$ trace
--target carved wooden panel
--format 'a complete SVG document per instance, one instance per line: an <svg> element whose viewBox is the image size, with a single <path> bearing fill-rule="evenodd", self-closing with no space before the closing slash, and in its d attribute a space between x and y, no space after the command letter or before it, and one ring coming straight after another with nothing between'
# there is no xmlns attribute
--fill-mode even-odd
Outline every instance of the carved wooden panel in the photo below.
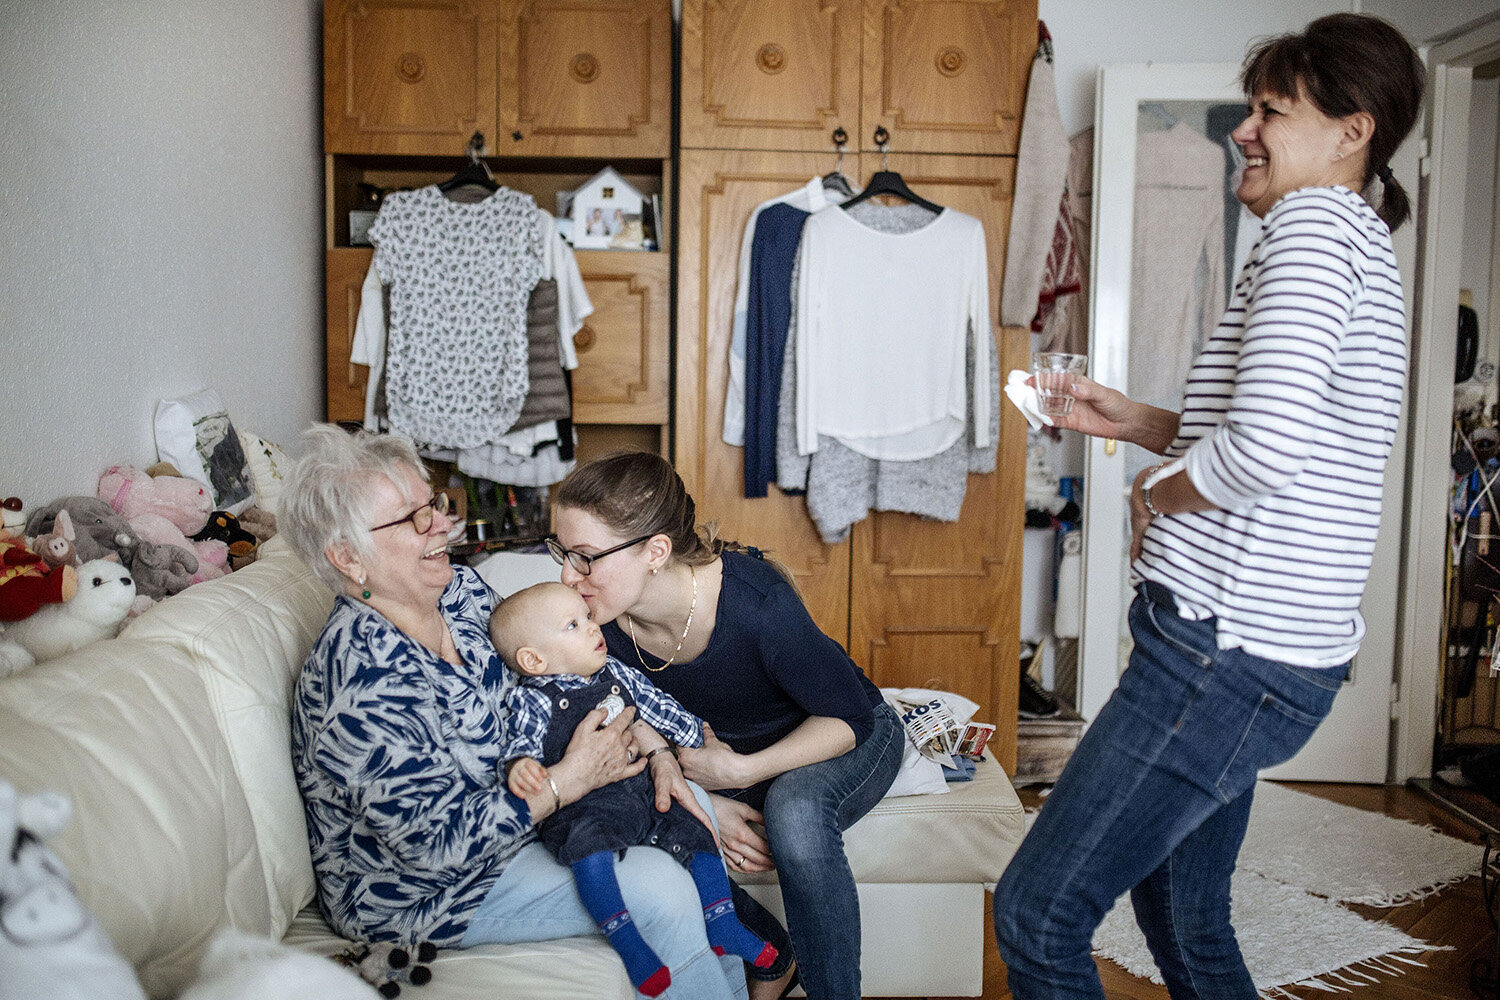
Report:
<svg viewBox="0 0 1500 1000"><path fill-rule="evenodd" d="M854 526L851 586L851 653L859 663L889 663L889 672L874 675L878 685L917 683L912 678L941 681L932 686L956 691L982 704L979 719L997 724L995 755L1005 766L1013 768L1019 651L1021 554L1024 507L1025 421L1015 409L996 400L1002 422L996 473L969 476L960 520L950 525L895 513L875 513ZM991 316L996 317L1014 182L1014 159L1000 157L892 156L892 164L919 195L980 218L985 226L990 274ZM1024 329L999 333L1000 372L1026 366L1030 342ZM908 651L924 658L906 662Z"/></svg>
<svg viewBox="0 0 1500 1000"><path fill-rule="evenodd" d="M325 8L325 54L324 143L326 152L460 155L476 129L491 138L495 124L495 25L493 4L476 0L329 0Z"/></svg>
<svg viewBox="0 0 1500 1000"><path fill-rule="evenodd" d="M833 150L831 135L835 127L844 126L854 149L859 130L860 0L684 0L682 14L681 145L686 148Z"/></svg>
<svg viewBox="0 0 1500 1000"><path fill-rule="evenodd" d="M827 168L826 157L811 154L684 150L681 158L676 396L676 465L696 500L699 522L719 521L722 536L763 547L792 568L812 617L825 632L842 643L848 638L849 544L825 545L816 534L802 498L783 495L773 485L768 498L746 499L743 495L743 449L724 444L722 434L729 348L741 239L754 206L794 189ZM846 168L853 177L858 166L851 157Z"/></svg>
<svg viewBox="0 0 1500 1000"><path fill-rule="evenodd" d="M360 303L361 287L373 257L373 248L339 248L326 251L326 359L327 419L331 421L346 420L363 421L365 406L365 392L369 370L366 366L353 364L349 360Z"/></svg>
<svg viewBox="0 0 1500 1000"><path fill-rule="evenodd" d="M574 338L580 365L573 375L574 419L579 423L666 424L669 418L668 331L669 302L668 255L661 253L614 251L577 251L579 264L594 310Z"/></svg>
<svg viewBox="0 0 1500 1000"><path fill-rule="evenodd" d="M878 124L890 131L890 147L897 152L1015 154L1029 73L1037 42L1037 0L864 0L861 149L875 149L871 135Z"/></svg>
<svg viewBox="0 0 1500 1000"><path fill-rule="evenodd" d="M499 9L498 133L490 145L496 155L541 155L664 158L670 155L672 17L670 0L502 0Z"/></svg>

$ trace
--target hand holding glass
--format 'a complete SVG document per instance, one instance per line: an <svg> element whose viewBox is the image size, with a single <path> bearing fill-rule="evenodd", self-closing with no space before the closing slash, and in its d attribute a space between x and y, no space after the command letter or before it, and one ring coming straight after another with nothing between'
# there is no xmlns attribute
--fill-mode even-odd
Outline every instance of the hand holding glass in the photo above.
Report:
<svg viewBox="0 0 1500 1000"><path fill-rule="evenodd" d="M1033 372L1039 411L1046 416L1064 416L1070 413L1073 405L1072 389L1078 375L1084 374L1087 364L1087 355L1052 352L1039 352L1033 356Z"/></svg>

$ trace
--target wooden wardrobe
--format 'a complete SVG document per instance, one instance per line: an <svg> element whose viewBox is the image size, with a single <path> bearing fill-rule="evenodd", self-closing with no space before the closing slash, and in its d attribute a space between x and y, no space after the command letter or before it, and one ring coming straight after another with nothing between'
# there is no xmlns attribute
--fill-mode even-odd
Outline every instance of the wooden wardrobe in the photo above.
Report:
<svg viewBox="0 0 1500 1000"><path fill-rule="evenodd" d="M465 148L476 131L485 137L484 156L500 184L533 195L540 206L553 211L557 191L574 189L605 165L614 166L637 190L666 199L671 177L672 14L670 0L326 0L324 15L324 147L326 158L327 417L331 420L362 420L368 369L349 361L362 284L374 250L350 244L349 209L357 207L360 184L395 190L441 182L464 162ZM580 364L572 380L580 458L626 446L666 451L670 413L670 243L660 251L578 250L576 257L595 311L574 338Z"/></svg>
<svg viewBox="0 0 1500 1000"><path fill-rule="evenodd" d="M829 0L685 0L682 5L675 396L675 462L698 503L699 521L718 520L722 535L766 548L792 568L818 625L846 644L857 663L881 686L921 686L954 690L981 704L977 720L995 722L994 753L1009 773L1015 760L1026 424L1020 414L1002 402L997 472L970 476L960 521L940 524L904 514L874 513L855 525L850 539L834 546L822 543L800 497L783 496L773 485L768 499L744 499L741 449L722 442L728 351L742 234L753 207L835 169L835 129L850 137L842 172L863 184L883 163L872 136L879 125L889 132L889 163L919 195L983 220L989 257L992 316L998 319L1021 112L1037 35L1036 0ZM1001 371L1028 366L1029 334L996 326Z"/></svg>

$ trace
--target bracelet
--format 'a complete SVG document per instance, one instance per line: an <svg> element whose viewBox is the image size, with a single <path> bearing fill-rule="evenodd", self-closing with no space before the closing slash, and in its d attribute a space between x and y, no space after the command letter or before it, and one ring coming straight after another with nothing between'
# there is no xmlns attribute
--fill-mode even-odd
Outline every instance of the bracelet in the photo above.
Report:
<svg viewBox="0 0 1500 1000"><path fill-rule="evenodd" d="M548 773L547 778L547 782L554 797L554 813L561 810L561 802L559 790L552 776Z"/></svg>
<svg viewBox="0 0 1500 1000"><path fill-rule="evenodd" d="M1142 487L1142 501L1148 512L1154 519L1165 515L1153 504L1152 493L1155 484ZM1168 463L1163 463L1150 470L1146 478L1149 479L1160 471Z"/></svg>
<svg viewBox="0 0 1500 1000"><path fill-rule="evenodd" d="M655 749L645 754L644 759L648 765L655 756L664 753L671 753L675 754L674 748L670 743L661 747Z"/></svg>

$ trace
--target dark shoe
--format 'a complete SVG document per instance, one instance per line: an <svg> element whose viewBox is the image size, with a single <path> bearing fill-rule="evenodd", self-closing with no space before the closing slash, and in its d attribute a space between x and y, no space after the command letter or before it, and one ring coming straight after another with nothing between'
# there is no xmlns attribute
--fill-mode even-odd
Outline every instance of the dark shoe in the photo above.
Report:
<svg viewBox="0 0 1500 1000"><path fill-rule="evenodd" d="M1020 676L1019 705L1018 716L1024 719L1041 719L1054 717L1060 714L1061 709L1057 698L1046 690L1023 669Z"/></svg>

